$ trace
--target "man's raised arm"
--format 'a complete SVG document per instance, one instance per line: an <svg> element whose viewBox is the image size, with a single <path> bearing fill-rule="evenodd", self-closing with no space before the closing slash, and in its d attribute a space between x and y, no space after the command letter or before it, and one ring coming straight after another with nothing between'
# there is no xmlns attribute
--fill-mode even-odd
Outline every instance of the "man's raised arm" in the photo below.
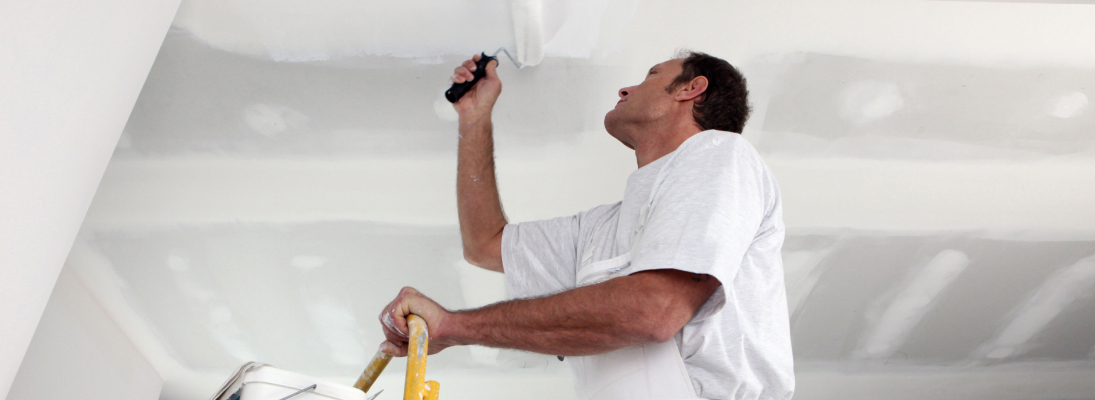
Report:
<svg viewBox="0 0 1095 400"><path fill-rule="evenodd" d="M501 91L501 83L495 71L497 61L486 65L486 75L459 100L454 106L459 115L459 136L457 183L457 202L464 257L471 264L494 271L503 272L501 253L502 232L507 222L502 209L495 178L492 134L491 111ZM455 69L451 82L458 83L472 80L476 62L481 56L477 55Z"/></svg>

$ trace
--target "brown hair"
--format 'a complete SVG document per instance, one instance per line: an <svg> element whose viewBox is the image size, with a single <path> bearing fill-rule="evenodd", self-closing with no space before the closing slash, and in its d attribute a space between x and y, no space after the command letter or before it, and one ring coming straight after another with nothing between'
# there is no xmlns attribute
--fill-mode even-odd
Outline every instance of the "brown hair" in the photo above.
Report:
<svg viewBox="0 0 1095 400"><path fill-rule="evenodd" d="M708 79L708 88L693 105L693 117L703 130L713 129L741 133L751 111L748 102L748 92L745 79L739 71L725 60L700 52L684 50L677 53L676 58L683 58L682 71L666 89L669 93L701 75Z"/></svg>

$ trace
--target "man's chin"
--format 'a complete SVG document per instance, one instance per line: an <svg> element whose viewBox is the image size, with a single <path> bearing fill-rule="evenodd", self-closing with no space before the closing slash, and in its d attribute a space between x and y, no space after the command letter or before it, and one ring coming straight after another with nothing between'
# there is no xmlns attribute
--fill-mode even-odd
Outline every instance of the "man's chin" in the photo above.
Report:
<svg viewBox="0 0 1095 400"><path fill-rule="evenodd" d="M633 150L634 148L630 145L618 134L621 132L617 130L615 124L610 123L610 119L606 118L605 123L605 127L608 134L619 141L625 146Z"/></svg>
<svg viewBox="0 0 1095 400"><path fill-rule="evenodd" d="M618 125L618 119L617 115L616 110L611 110L604 116L604 125L607 131L615 136L613 133Z"/></svg>

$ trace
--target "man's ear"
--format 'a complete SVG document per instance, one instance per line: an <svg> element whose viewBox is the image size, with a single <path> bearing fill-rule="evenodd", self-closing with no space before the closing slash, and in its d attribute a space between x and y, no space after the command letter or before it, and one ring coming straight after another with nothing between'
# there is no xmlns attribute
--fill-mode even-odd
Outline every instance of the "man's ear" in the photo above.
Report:
<svg viewBox="0 0 1095 400"><path fill-rule="evenodd" d="M708 86L708 81L706 77L702 76L698 76L690 81L690 82L679 87L675 96L675 100L680 101L696 100L705 92Z"/></svg>

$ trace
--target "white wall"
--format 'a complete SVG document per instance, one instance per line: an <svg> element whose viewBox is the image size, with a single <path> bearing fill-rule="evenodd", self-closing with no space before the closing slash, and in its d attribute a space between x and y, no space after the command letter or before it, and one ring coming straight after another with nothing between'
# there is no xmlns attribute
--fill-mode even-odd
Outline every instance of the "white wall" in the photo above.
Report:
<svg viewBox="0 0 1095 400"><path fill-rule="evenodd" d="M58 275L111 154L177 8L179 0L77 1L43 0L0 2L0 189L0 295L0 363L0 395L6 395L41 316Z"/></svg>
<svg viewBox="0 0 1095 400"><path fill-rule="evenodd" d="M1092 106L1063 100L1095 98L1094 5L846 0L771 2L708 0L686 4L619 0L564 1L566 10L599 4L604 13L587 13L569 23L544 16L546 37L596 46L588 56L551 55L536 67L518 70L505 61L498 71L506 87L495 113L499 181L507 213L513 221L553 217L618 200L635 158L602 130L603 113L615 103L616 89L636 83L650 66L684 45L726 57L749 77L755 112L743 135L757 146L781 184L789 233L785 248L799 399L885 398L1056 399L1090 397L1095 369L1095 339L1085 327L1095 319L1095 301L1071 295L1092 286L1088 278L1047 302L1038 293L1055 293L1067 278L1088 273L1087 259L1095 254L1095 144ZM469 274L460 259L454 192L456 129L449 104L440 96L458 56L509 44L506 2L427 1L429 11L392 1L331 0L301 13L295 1L274 0L183 0L68 259L69 266L163 379L163 400L205 399L237 365L252 359L336 382L352 383L381 337L376 313L403 284L415 286L450 308L483 304L485 278ZM537 399L566 399L572 394L564 365L553 358L455 347L430 358L430 375L444 384L447 398L499 399L509 395L502 387L520 387ZM375 387L399 390L403 366L396 360ZM1005 361L989 357L980 349L1021 348ZM473 15L482 24L458 24L452 15ZM938 279L919 279L941 268L953 272ZM926 292L931 302L902 301Z"/></svg>
<svg viewBox="0 0 1095 400"><path fill-rule="evenodd" d="M62 272L8 395L7 400L54 400L81 399L96 400L118 399L151 400L159 397L163 381L153 367L74 272L67 268Z"/></svg>

